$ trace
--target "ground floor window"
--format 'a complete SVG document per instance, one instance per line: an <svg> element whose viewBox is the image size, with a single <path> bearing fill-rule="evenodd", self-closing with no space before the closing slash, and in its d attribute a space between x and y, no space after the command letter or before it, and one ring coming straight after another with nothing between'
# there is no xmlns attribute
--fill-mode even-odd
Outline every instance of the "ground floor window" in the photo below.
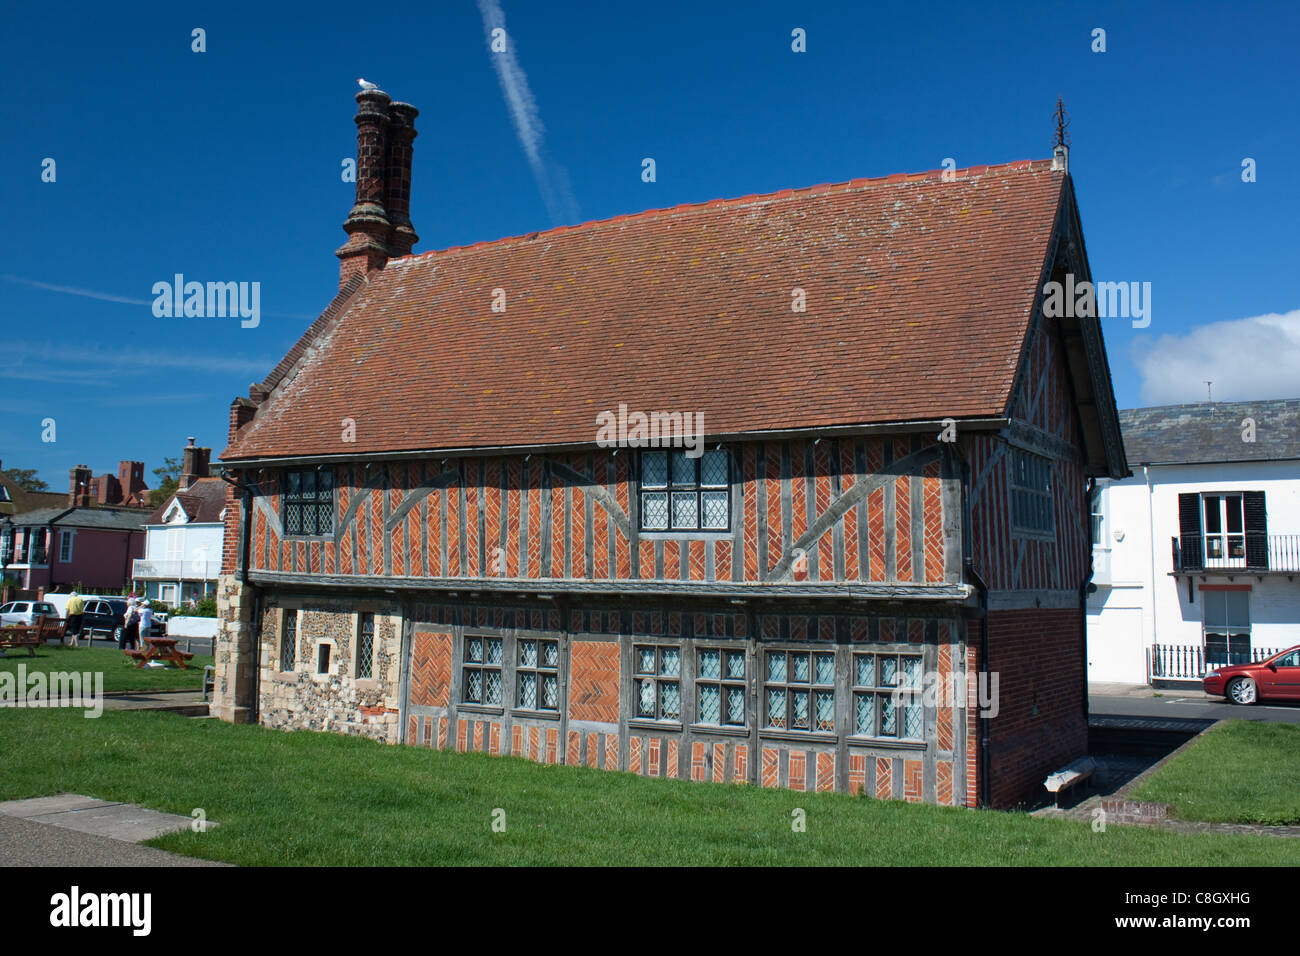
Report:
<svg viewBox="0 0 1300 956"><path fill-rule="evenodd" d="M922 661L919 655L861 653L853 655L853 677L854 735L908 739L923 739L922 676Z"/></svg>
<svg viewBox="0 0 1300 956"><path fill-rule="evenodd" d="M557 712L559 707L558 694L558 676L559 660L558 641L544 640L520 639L517 644L516 682L517 686L517 705L520 709Z"/></svg>
<svg viewBox="0 0 1300 956"><path fill-rule="evenodd" d="M1234 664L1251 663L1251 632L1249 602L1250 592L1245 590L1202 590L1204 605L1204 641L1206 666L1210 668Z"/></svg>
<svg viewBox="0 0 1300 956"><path fill-rule="evenodd" d="M280 655L280 670L283 672L294 671L296 659L297 610L284 610L283 615Z"/></svg>
<svg viewBox="0 0 1300 956"><path fill-rule="evenodd" d="M726 726L745 726L745 686L746 672L744 651L718 648L703 648L698 651L697 679L696 684L698 699L697 719L699 723Z"/></svg>
<svg viewBox="0 0 1300 956"><path fill-rule="evenodd" d="M634 676L635 716L642 719L681 720L681 693L680 689L681 659L680 649L675 646L649 645L635 645L634 650Z"/></svg>
<svg viewBox="0 0 1300 956"><path fill-rule="evenodd" d="M766 704L767 726L773 729L802 731L835 732L834 686L835 680L834 654L824 652L814 653L770 650L767 654L764 690Z"/></svg>
<svg viewBox="0 0 1300 956"><path fill-rule="evenodd" d="M466 636L464 643L464 658L462 674L463 702L495 706L502 705L502 639L498 637L478 636Z"/></svg>

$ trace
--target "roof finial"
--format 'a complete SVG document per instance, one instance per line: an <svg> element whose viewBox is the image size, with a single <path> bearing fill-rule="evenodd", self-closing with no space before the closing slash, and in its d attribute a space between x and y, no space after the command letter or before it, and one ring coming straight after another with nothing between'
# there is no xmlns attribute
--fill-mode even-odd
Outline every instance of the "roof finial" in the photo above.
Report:
<svg viewBox="0 0 1300 956"><path fill-rule="evenodd" d="M1057 107L1054 116L1056 127L1056 141L1054 145L1052 169L1068 173L1068 159L1070 138L1066 130L1070 122L1068 113L1064 110L1062 98L1058 95Z"/></svg>

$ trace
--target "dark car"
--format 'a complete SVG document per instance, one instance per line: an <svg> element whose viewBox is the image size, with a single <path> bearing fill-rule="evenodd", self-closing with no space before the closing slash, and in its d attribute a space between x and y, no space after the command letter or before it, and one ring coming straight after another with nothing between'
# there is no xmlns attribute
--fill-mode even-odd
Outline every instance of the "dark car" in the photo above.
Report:
<svg viewBox="0 0 1300 956"><path fill-rule="evenodd" d="M114 640L121 643L125 614L127 606L126 600L86 599L82 619L82 631L93 637L97 632L111 635Z"/></svg>
<svg viewBox="0 0 1300 956"><path fill-rule="evenodd" d="M1221 667L1207 675L1203 681L1203 689L1209 694L1226 696L1231 703L1245 705L1254 704L1263 699L1300 701L1300 644L1259 662Z"/></svg>

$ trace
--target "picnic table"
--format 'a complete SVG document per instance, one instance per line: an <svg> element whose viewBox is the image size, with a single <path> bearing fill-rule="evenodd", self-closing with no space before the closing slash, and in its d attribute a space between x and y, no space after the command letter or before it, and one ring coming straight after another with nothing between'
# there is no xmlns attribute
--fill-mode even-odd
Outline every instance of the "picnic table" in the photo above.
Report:
<svg viewBox="0 0 1300 956"><path fill-rule="evenodd" d="M182 669L187 669L187 661L193 658L193 653L180 651L177 646L178 641L174 638L158 637L145 638L145 646L143 650L125 649L125 653L130 657L136 660L136 670L144 667L151 661L171 661Z"/></svg>
<svg viewBox="0 0 1300 956"><path fill-rule="evenodd" d="M0 629L0 655L4 654L4 648L17 649L26 647L30 656L35 657L35 648L40 645L39 626L7 626Z"/></svg>

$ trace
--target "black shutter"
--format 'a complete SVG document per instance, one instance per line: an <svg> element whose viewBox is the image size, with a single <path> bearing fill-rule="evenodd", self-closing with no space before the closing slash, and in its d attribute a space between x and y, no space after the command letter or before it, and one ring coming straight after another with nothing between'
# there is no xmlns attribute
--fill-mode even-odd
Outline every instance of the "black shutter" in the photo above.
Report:
<svg viewBox="0 0 1300 956"><path fill-rule="evenodd" d="M1177 570L1200 570L1203 566L1203 546L1201 508L1201 499L1199 494L1182 492L1179 496L1179 519L1181 559Z"/></svg>
<svg viewBox="0 0 1300 956"><path fill-rule="evenodd" d="M1246 544L1246 567L1263 569L1268 567L1267 529L1265 491L1246 491L1244 495L1244 524Z"/></svg>

